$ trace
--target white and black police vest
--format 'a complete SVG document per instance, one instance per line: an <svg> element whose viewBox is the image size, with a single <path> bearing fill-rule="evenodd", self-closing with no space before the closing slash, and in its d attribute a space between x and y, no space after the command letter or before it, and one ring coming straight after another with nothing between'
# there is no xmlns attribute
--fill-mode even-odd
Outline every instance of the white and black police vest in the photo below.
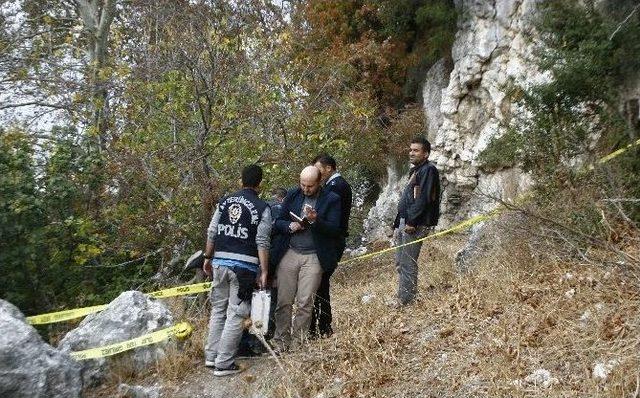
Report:
<svg viewBox="0 0 640 398"><path fill-rule="evenodd" d="M267 203L259 198L254 190L246 188L220 200L219 205L220 219L218 224L215 245L214 258L238 260L259 265L258 251L256 243L257 230Z"/></svg>

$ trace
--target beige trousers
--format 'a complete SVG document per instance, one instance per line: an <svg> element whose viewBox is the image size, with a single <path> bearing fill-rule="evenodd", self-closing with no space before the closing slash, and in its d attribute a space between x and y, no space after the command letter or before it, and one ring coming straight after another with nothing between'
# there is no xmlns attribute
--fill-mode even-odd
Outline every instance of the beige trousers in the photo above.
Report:
<svg viewBox="0 0 640 398"><path fill-rule="evenodd" d="M277 268L277 285L278 291L275 315L276 328L273 340L277 344L284 348L288 348L291 342L292 334L296 338L302 338L309 330L315 295L320 283L323 272L316 254L300 254L289 248ZM297 308L293 322L293 332L292 328L292 306L295 300Z"/></svg>

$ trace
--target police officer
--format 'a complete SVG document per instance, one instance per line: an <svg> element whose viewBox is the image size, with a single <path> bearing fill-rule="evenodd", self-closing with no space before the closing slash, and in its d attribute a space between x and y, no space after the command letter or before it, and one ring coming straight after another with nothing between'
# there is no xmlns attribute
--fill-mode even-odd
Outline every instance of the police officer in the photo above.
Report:
<svg viewBox="0 0 640 398"><path fill-rule="evenodd" d="M258 191L262 178L262 169L256 165L248 165L242 171L242 181L243 189L221 199L209 225L203 270L212 280L211 301L212 307L207 341L205 347L205 365L214 368L214 376L225 376L241 372L243 369L234 362L243 329L243 320L250 315L250 302L256 278L261 289L266 286L269 248L272 222L269 205L258 197Z"/></svg>

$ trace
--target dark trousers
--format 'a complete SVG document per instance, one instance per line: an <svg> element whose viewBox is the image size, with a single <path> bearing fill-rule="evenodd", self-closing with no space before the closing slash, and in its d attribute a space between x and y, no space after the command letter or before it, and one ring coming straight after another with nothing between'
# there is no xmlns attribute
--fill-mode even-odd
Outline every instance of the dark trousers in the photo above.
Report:
<svg viewBox="0 0 640 398"><path fill-rule="evenodd" d="M323 273L320 285L316 293L316 295L309 333L313 336L319 335L324 336L331 335L333 332L331 324L332 324L332 315L330 297L330 279L335 269L332 270L323 272ZM346 247L346 240L342 239L338 248L338 261L341 257Z"/></svg>
<svg viewBox="0 0 640 398"><path fill-rule="evenodd" d="M331 305L330 300L330 278L334 271L323 273L320 285L316 294L310 329L310 335L329 335L333 333L331 325L332 321Z"/></svg>
<svg viewBox="0 0 640 398"><path fill-rule="evenodd" d="M274 287L270 289L271 295L271 301L269 313L269 317L268 330L265 336L266 341L270 339L274 336L275 330L275 311L277 304L277 297L278 289Z"/></svg>

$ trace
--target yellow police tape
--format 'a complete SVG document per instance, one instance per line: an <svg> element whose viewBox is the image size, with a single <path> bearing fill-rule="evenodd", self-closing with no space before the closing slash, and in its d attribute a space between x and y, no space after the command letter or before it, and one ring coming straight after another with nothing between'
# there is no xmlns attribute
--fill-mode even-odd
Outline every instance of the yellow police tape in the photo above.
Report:
<svg viewBox="0 0 640 398"><path fill-rule="evenodd" d="M188 337L193 329L188 322L181 322L176 325L122 342L100 347L69 353L75 360L82 360L93 359L111 356L128 350L153 344L166 340L171 337L175 336L180 339Z"/></svg>
<svg viewBox="0 0 640 398"><path fill-rule="evenodd" d="M211 288L211 282L205 282L201 283L174 287L153 292L147 294L148 296L156 298L164 298L199 293L209 291Z"/></svg>
<svg viewBox="0 0 640 398"><path fill-rule="evenodd" d="M383 254L414 243L434 238L459 231L486 220L494 217L503 209L494 209L493 211L472 217L450 228L427 236L421 239L405 244L392 247L339 262L338 264L341 265L369 258ZM30 324L45 324L65 321L81 317L104 309L107 305L99 305L97 306L80 308L50 313L28 317L27 320ZM148 293L149 297L162 298L192 294L209 291L211 287L210 282L175 287L154 292ZM633 147L640 145L640 138L636 141L597 160L595 164L603 164L617 157ZM595 165L590 165L588 169L593 170Z"/></svg>
<svg viewBox="0 0 640 398"><path fill-rule="evenodd" d="M80 308L49 313L27 317L27 322L34 325L37 324L44 324L55 323L73 319L91 314L97 312L101 311L108 305L99 305L93 306Z"/></svg>
<svg viewBox="0 0 640 398"><path fill-rule="evenodd" d="M96 305L98 306L93 306L67 310L49 313L27 317L27 322L33 325L55 323L78 318L97 312L101 311L108 305ZM200 283L175 287L152 292L147 294L148 296L156 298L165 298L192 294L209 291L211 288L211 282L203 282L205 283Z"/></svg>
<svg viewBox="0 0 640 398"><path fill-rule="evenodd" d="M367 254L339 262L338 265L346 264L352 262L357 261L376 256L389 252L394 251L399 248L407 246L430 239L431 239L462 230L476 224L494 217L500 213L501 209L495 209L490 212L472 217L448 229L432 234L426 236L426 237L404 244L395 246L375 252Z"/></svg>
<svg viewBox="0 0 640 398"><path fill-rule="evenodd" d="M639 139L634 142L629 144L628 145L613 152L599 159L596 163L599 164L603 164L609 161L610 160L615 158L635 146L640 145L640 139ZM594 165L590 165L589 167L590 171L594 169Z"/></svg>

